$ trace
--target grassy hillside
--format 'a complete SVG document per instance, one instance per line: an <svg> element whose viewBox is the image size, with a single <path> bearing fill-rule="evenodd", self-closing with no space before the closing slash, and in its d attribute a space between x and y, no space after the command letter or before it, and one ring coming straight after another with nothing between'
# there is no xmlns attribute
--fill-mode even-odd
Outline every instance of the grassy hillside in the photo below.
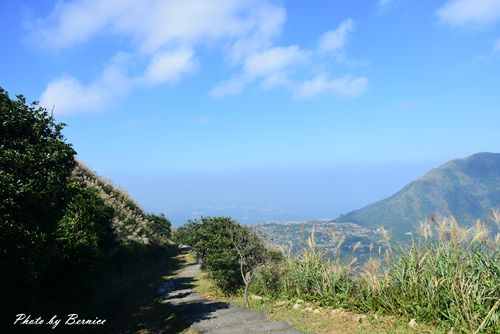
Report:
<svg viewBox="0 0 500 334"><path fill-rule="evenodd" d="M168 243L168 233L162 233L161 226L156 226L155 217L144 212L130 197L125 191L112 184L111 182L100 177L83 164L80 161L72 172L71 179L86 187L95 191L101 199L103 199L107 206L113 209L113 216L111 222L111 228L116 239L120 244L125 245L139 244L140 245L162 245ZM170 229L169 223L168 226L164 226L164 228Z"/></svg>
<svg viewBox="0 0 500 334"><path fill-rule="evenodd" d="M339 217L339 221L356 223L364 227L375 228L382 225L397 235L402 235L407 232L414 231L418 223L430 215L448 216L453 215L461 223L468 226L473 224L476 219L481 218L488 224L493 224L488 216L491 209L500 206L500 154L494 153L479 153L469 157L450 161L437 168L432 170L422 177L412 182L391 197L377 202Z"/></svg>

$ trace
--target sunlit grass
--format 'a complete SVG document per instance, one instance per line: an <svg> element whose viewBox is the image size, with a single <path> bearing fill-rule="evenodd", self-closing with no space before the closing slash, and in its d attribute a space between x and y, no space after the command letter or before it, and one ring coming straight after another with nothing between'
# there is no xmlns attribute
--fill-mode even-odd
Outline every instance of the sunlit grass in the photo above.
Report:
<svg viewBox="0 0 500 334"><path fill-rule="evenodd" d="M254 293L272 298L295 300L299 298L319 305L359 312L378 313L398 316L408 319L416 319L416 323L427 323L437 326L444 331L452 330L456 332L493 332L500 327L499 315L500 293L500 259L497 242L489 238L490 232L480 220L470 229L461 228L452 217L437 221L428 221L421 224L420 229L421 235L409 246L401 247L396 256L390 241L390 233L382 227L380 228L379 257L371 257L366 264L358 266L355 258L348 262L337 260L329 261L325 259L324 253L314 247L314 232L309 241L309 248L296 257L287 257L282 263L262 268L256 277L252 289ZM338 244L338 240L331 241Z"/></svg>
<svg viewBox="0 0 500 334"><path fill-rule="evenodd" d="M250 306L252 310L265 313L268 318L273 321L286 321L292 326L307 333L329 334L338 333L356 334L369 333L399 333L440 333L439 330L427 325L418 324L413 328L409 325L407 319L375 314L359 314L329 307L323 307L317 302L300 302L300 308L294 308L295 301L280 299L273 299L255 295L251 295L251 301ZM194 288L197 293L209 299L235 304L242 307L244 306L244 301L241 294L234 296L228 296L219 292L213 284L209 281L204 273L200 273L195 278Z"/></svg>

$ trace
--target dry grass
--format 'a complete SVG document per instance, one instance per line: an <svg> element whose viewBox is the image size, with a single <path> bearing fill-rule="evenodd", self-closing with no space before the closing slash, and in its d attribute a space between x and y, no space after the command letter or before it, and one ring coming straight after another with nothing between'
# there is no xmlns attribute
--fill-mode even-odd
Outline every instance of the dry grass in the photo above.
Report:
<svg viewBox="0 0 500 334"><path fill-rule="evenodd" d="M407 320L388 316L383 316L375 314L359 314L342 310L325 307L320 307L318 303L303 302L299 301L300 308L294 308L295 303L288 300L272 300L261 296L251 295L251 309L260 312L265 313L268 318L273 321L285 321L294 327L308 333L329 334L340 333L353 334L372 333L376 334L389 333L439 333L439 331L429 326L418 324L412 328ZM206 274L200 272L195 279L195 291L206 298L223 302L236 304L243 307L245 302L241 296L235 296L229 297L224 295L217 291L216 287L206 278Z"/></svg>
<svg viewBox="0 0 500 334"><path fill-rule="evenodd" d="M338 260L326 261L323 253L314 248L314 238L310 237L310 247L297 257L289 257L283 262L261 270L257 275L253 287L253 293L279 299L295 300L300 298L310 302L317 302L321 305L365 313L377 313L396 316L438 326L443 331L493 333L500 325L500 315L498 311L500 303L500 254L498 250L498 238L494 240L489 239L490 232L480 220L472 227L467 229L460 227L454 218L450 217L437 221L427 221L420 225L421 236L409 246L401 248L398 257L391 247L389 231L380 227L379 258L371 258L366 265L358 266L355 257L348 263Z"/></svg>

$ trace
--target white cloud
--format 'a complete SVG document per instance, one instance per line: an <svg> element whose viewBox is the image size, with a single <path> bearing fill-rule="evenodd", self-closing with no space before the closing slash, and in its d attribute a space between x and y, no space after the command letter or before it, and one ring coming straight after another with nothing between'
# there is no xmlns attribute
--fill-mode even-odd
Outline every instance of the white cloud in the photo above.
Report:
<svg viewBox="0 0 500 334"><path fill-rule="evenodd" d="M106 0L75 0L57 3L48 17L30 22L29 40L35 45L51 52L59 53L78 45L83 45L98 37L118 37L125 43L121 50L115 50L118 56L126 50L132 60L119 68L110 66L94 80L86 85L73 76L64 75L50 81L42 95L41 102L47 106L55 105L58 112L67 114L104 109L115 97L123 96L139 85L158 85L177 82L197 69L201 52L219 50L224 54L223 58L234 72L229 79L218 84L211 90L210 95L216 97L240 93L247 85L256 84L266 90L278 87L284 87L292 91L302 80L297 78L306 65L318 60L320 56L333 55L339 62L345 59L343 50L349 34L354 28L354 23L350 18L342 22L337 29L323 34L316 50L307 50L296 45L286 46L276 46L273 41L281 34L286 18L286 9L272 0L219 0L215 1L197 0ZM115 74L117 80L110 80L111 73ZM333 89L335 80L330 85Z"/></svg>
<svg viewBox="0 0 500 334"><path fill-rule="evenodd" d="M232 44L230 52L230 58L233 63L237 63L243 61L248 56L252 54L266 49L272 46L272 39L278 36L281 32L286 20L286 12L284 8L272 5L262 5L258 10L254 11L252 20L259 23L257 24L250 24L251 28L249 33L246 36L239 38Z"/></svg>
<svg viewBox="0 0 500 334"><path fill-rule="evenodd" d="M242 73L226 81L221 82L211 90L210 96L214 98L219 98L240 93L245 86L257 80L263 89L269 89L285 85L289 82L288 76L291 71L301 64L305 63L309 57L309 52L295 45L286 47L275 47L247 56L242 65Z"/></svg>
<svg viewBox="0 0 500 334"><path fill-rule="evenodd" d="M368 88L368 79L365 77L355 77L348 75L332 79L329 78L327 74L322 73L315 76L313 79L304 81L296 88L294 98L299 99L308 99L321 94L327 93L348 98L353 98L363 93Z"/></svg>
<svg viewBox="0 0 500 334"><path fill-rule="evenodd" d="M145 71L145 74L143 78L147 83L153 84L166 83L164 82L174 83L178 81L182 75L192 72L195 68L194 53L192 50L184 49L169 51L154 55L150 63Z"/></svg>
<svg viewBox="0 0 500 334"><path fill-rule="evenodd" d="M267 77L263 78L260 84L261 88L265 90L268 90L279 87L288 87L293 85L293 81L288 77L288 73L286 72L278 72L267 76Z"/></svg>
<svg viewBox="0 0 500 334"><path fill-rule="evenodd" d="M282 87L291 91L296 99L309 98L327 92L344 97L350 98L358 96L366 89L368 82L367 78L347 76L329 80L324 72L316 76L311 80L301 80L297 78L298 71L309 65L317 65L325 55L333 54L337 61L342 64L351 63L345 56L344 47L347 42L348 34L353 31L355 25L353 19L347 19L339 24L336 30L325 32L321 37L316 50L303 49L296 45L284 47L272 47L249 55L243 59L241 73L226 81L221 82L211 90L210 97L219 98L240 93L245 86L253 82L258 82L261 88L267 90Z"/></svg>
<svg viewBox="0 0 500 334"><path fill-rule="evenodd" d="M209 95L213 98L221 98L228 95L235 95L240 93L245 85L246 85L248 81L240 77L234 77L230 79L222 82L221 82L211 89Z"/></svg>
<svg viewBox="0 0 500 334"><path fill-rule="evenodd" d="M51 50L58 50L68 48L86 41L104 29L109 27L111 20L119 16L120 12L125 10L125 2L121 5L117 5L116 1L103 1L81 0L70 2L57 2L51 14L46 19L39 19L29 22L31 29L29 36L29 40L33 43L43 48L48 48Z"/></svg>
<svg viewBox="0 0 500 334"><path fill-rule="evenodd" d="M129 37L142 53L151 54L173 45L193 46L197 44L230 39L235 45L240 42L246 45L251 44L256 48L269 46L271 39L280 33L286 17L284 8L273 4L268 0L220 0L216 1L196 0L138 0L75 0L70 2L58 3L51 14L47 19L32 22L31 40L41 46L61 50L89 40L99 34L113 34Z"/></svg>
<svg viewBox="0 0 500 334"><path fill-rule="evenodd" d="M283 47L276 47L268 49L262 52L251 55L245 61L243 71L251 78L271 75L284 70L288 67L304 62L308 58L308 54L305 50L301 50L299 47L294 45L295 46Z"/></svg>
<svg viewBox="0 0 500 334"><path fill-rule="evenodd" d="M196 67L197 50L202 47L225 46L225 51L232 63L240 63L251 54L255 54L272 47L272 40L280 34L286 18L286 13L284 7L274 4L272 0L220 0L216 1L196 0L107 0L76 0L64 2L57 2L52 12L47 18L33 20L30 24L29 40L41 49L57 52L85 43L98 36L118 36L126 41L124 48L134 56L136 61L142 63L142 73L124 80L133 86L144 83L152 85L177 82L187 73L193 72ZM78 95L77 92L89 92L102 85L100 77L88 85L83 85L75 78L64 76L51 81L42 95L44 102L57 100L56 90L68 96ZM75 108L74 112L89 110L103 104L101 101L110 99L115 89L111 89L109 93L95 94L95 103L83 103L76 109L77 104L70 103L68 98L63 98L56 104L69 111L70 107ZM225 88L235 90L237 85L233 83Z"/></svg>
<svg viewBox="0 0 500 334"><path fill-rule="evenodd" d="M437 10L437 16L444 22L452 26L458 27L459 26L472 26L476 27L494 23L500 19L500 0L450 0Z"/></svg>
<svg viewBox="0 0 500 334"><path fill-rule="evenodd" d="M130 79L125 75L120 67L114 63L106 68L102 74L93 82L87 85L83 85L79 80L71 76L65 75L50 81L40 98L40 104L49 108L54 107L55 114L73 114L99 111L103 109L117 96L121 96L126 94L130 88L131 84Z"/></svg>
<svg viewBox="0 0 500 334"><path fill-rule="evenodd" d="M350 32L354 30L355 25L353 19L347 19L340 24L336 30L325 32L321 37L319 41L318 50L319 54L332 53L337 53L342 52L345 45L347 41L347 37Z"/></svg>

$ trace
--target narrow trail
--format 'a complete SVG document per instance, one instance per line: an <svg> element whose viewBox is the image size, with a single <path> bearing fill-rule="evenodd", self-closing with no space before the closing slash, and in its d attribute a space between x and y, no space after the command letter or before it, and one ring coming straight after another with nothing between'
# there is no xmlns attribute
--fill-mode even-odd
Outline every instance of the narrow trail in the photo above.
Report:
<svg viewBox="0 0 500 334"><path fill-rule="evenodd" d="M300 334L303 332L291 327L287 322L273 322L267 319L264 314L255 312L245 308L222 302L210 301L200 296L193 291L192 283L196 274L200 271L200 266L195 264L190 264L180 271L178 275L167 282L161 284L157 291L164 297L161 303L167 304L176 315L184 319L190 327L189 328L199 333L222 334L265 333L288 334Z"/></svg>

